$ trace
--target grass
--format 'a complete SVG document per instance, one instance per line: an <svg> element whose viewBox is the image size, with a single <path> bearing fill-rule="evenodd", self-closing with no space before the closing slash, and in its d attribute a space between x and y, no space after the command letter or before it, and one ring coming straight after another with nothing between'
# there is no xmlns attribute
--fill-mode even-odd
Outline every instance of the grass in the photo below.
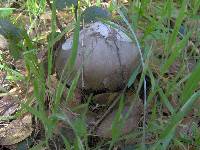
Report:
<svg viewBox="0 0 200 150"><path fill-rule="evenodd" d="M69 117L62 109L62 94L68 79L63 78L65 82L58 82L53 93L49 90L47 85L51 85L51 76L53 64L53 43L55 43L65 34L70 32L74 28L74 34L72 53L68 62L65 68L67 72L72 73L76 58L77 52L81 19L80 15L85 6L78 7L78 20L67 25L61 33L57 36L56 9L55 0L52 1L50 29L50 38L42 43L48 50L48 74L45 78L45 71L43 65L38 62L37 55L41 48L35 44L41 41L32 41L31 33L35 32L34 29L40 26L39 17L49 11L45 0L38 1L34 0L28 0L19 4L24 10L15 10L11 8L3 8L6 2L0 2L2 5L0 12L16 21L11 14L18 11L29 17L30 23L27 32L29 36L26 37L27 45L23 43L26 48L22 56L29 74L25 78L18 71L14 70L7 65L5 58L0 59L0 69L10 74L9 81L16 82L21 81L27 85L27 91L31 84L34 88L34 93L22 106L23 111L31 112L42 123L45 133L45 138L41 138L39 143L34 145L31 149L40 149L44 147L50 148L52 144L50 140L55 140L54 133L60 121L66 122L73 130L75 135L73 142L60 131L59 134L63 140L66 149L75 149L79 150L86 149L99 149L103 147L107 149L111 149L116 148L120 141L131 139L134 143L131 149L163 149L173 149L178 147L178 149L187 149L187 147L198 149L200 148L200 142L198 121L199 113L198 103L200 95L199 87L200 79L200 70L199 53L195 49L199 51L200 43L196 40L200 35L194 35L195 27L191 29L189 20L198 21L200 16L200 1L196 0L170 1L172 0L160 1L149 1L145 0L141 1L134 0L126 4L112 1L108 7L112 14L116 24L105 20L102 20L116 28L123 29L132 39L136 44L140 52L141 66L141 73L139 68L133 73L127 85L129 87L135 87L134 97L138 100L142 99L143 103L143 110L142 125L135 131L127 135L121 135L121 129L124 125L125 120L120 116L124 107L125 99L121 94L117 113L112 124L112 138L101 142L100 145L90 147L88 139L89 135L85 121L85 112L73 122L70 121ZM82 74L80 69L75 75L66 98L64 102L69 103L75 93L78 80ZM180 132L180 127L184 125L184 120L193 117L192 122L192 130L190 135L185 134ZM193 60L194 69L189 69L189 64L188 60ZM137 37L136 31L139 29L144 33L141 37ZM92 5L92 1L85 1L85 4ZM89 101L86 105L82 104L84 108L89 106ZM192 43L192 48L187 47L189 43ZM173 65L179 65L179 68L173 68ZM185 33L181 33L182 26ZM130 109L126 115L128 116L132 107ZM200 22L196 25L199 29ZM98 0L97 4L103 3ZM0 120L5 119L3 115ZM72 10L67 9L66 13ZM49 97L47 106L47 96ZM135 106L133 102L130 106ZM84 109L86 112L89 108ZM41 33L36 33L40 36ZM118 21L120 25L117 25Z"/></svg>

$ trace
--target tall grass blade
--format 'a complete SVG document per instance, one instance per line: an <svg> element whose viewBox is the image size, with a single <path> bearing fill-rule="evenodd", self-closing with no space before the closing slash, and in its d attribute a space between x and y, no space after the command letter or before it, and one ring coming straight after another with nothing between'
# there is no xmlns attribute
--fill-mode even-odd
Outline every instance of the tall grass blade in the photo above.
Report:
<svg viewBox="0 0 200 150"><path fill-rule="evenodd" d="M199 9L200 5L200 0L195 0L194 3L193 12L192 12L194 16L196 14Z"/></svg>
<svg viewBox="0 0 200 150"><path fill-rule="evenodd" d="M173 50L172 52L171 50L171 54L170 57L169 57L161 68L161 72L162 74L166 72L169 68L175 61L177 57L181 54L181 50L184 49L184 48L188 41L190 36L191 36L191 32L189 32L181 41Z"/></svg>
<svg viewBox="0 0 200 150"><path fill-rule="evenodd" d="M10 16L13 12L14 9L15 11L15 8L0 8L0 17L6 17Z"/></svg>
<svg viewBox="0 0 200 150"><path fill-rule="evenodd" d="M121 95L120 100L119 107L117 112L112 123L111 129L112 139L110 146L109 150L110 149L112 148L114 144L121 135L122 134L122 130L124 126L124 120L125 122L124 118L122 118L123 109L125 104L124 103L124 95Z"/></svg>
<svg viewBox="0 0 200 150"><path fill-rule="evenodd" d="M79 42L79 38L80 24L80 16L77 20L75 27L75 30L73 36L73 43L71 52L68 62L67 62L69 66L69 70L73 70L72 69L75 63L77 55Z"/></svg>
<svg viewBox="0 0 200 150"><path fill-rule="evenodd" d="M160 90L158 90L161 97L161 101L163 101L163 102L170 112L171 114L175 114L173 113L175 112L173 107L169 101L167 97L161 88L158 89Z"/></svg>
<svg viewBox="0 0 200 150"><path fill-rule="evenodd" d="M169 40L166 50L167 52L171 52L172 51L172 47L173 47L176 41L177 36L179 32L179 30L184 19L185 15L185 11L187 4L188 1L186 0L184 0L182 3L178 16L176 20L175 26L171 35L169 38Z"/></svg>
<svg viewBox="0 0 200 150"><path fill-rule="evenodd" d="M182 92L181 97L181 102L182 104L186 102L187 100L199 86L200 80L200 61L199 61L195 68L192 72L188 79L189 80L187 80Z"/></svg>
<svg viewBox="0 0 200 150"><path fill-rule="evenodd" d="M129 89L134 82L141 68L141 67L139 64L138 66L133 72L128 82L127 86Z"/></svg>
<svg viewBox="0 0 200 150"><path fill-rule="evenodd" d="M66 139L64 135L61 134L61 136L65 145L65 149L68 150L72 149L71 148L70 144L67 139Z"/></svg>
<svg viewBox="0 0 200 150"><path fill-rule="evenodd" d="M75 25L75 29L73 39L73 43L69 59L68 59L66 64L65 65L61 75L60 80L57 86L57 91L56 89L54 104L53 108L53 112L55 112L59 109L58 108L61 98L64 88L67 83L68 78L71 76L74 70L74 68L73 68L76 61L76 59L78 51L79 39L80 23L80 17L79 17ZM71 89L71 92L69 93L68 94L67 100L72 93L72 91L74 91L76 85L75 83L79 81L72 81L75 82L73 86L69 88ZM79 77L80 73L78 73L78 76L76 76L76 80L78 80L77 78ZM77 73L74 74L77 75ZM62 83L63 81L63 85Z"/></svg>
<svg viewBox="0 0 200 150"><path fill-rule="evenodd" d="M68 92L66 100L67 101L71 99L72 99L74 91L75 91L77 85L80 75L80 70L76 75L75 79L73 80Z"/></svg>
<svg viewBox="0 0 200 150"><path fill-rule="evenodd" d="M53 48L50 43L53 43L55 37L56 29L56 11L55 0L53 0L52 6L51 23L51 35L50 39L48 43L48 75L49 77L52 71L52 64L53 62L52 63L53 58L52 60L53 56Z"/></svg>
<svg viewBox="0 0 200 150"><path fill-rule="evenodd" d="M169 122L167 126L162 133L161 133L159 142L157 144L159 145L163 143L168 143L169 145L169 138L173 133L175 129L178 124L184 117L192 108L193 104L199 99L200 95L200 91L197 91L197 92L193 94L181 108L178 112L178 113L173 116L172 117Z"/></svg>
<svg viewBox="0 0 200 150"><path fill-rule="evenodd" d="M79 132L78 130L80 129L77 129L73 122L71 122L67 115L63 113L62 114L58 114L54 113L51 117L51 119L61 120L65 122L73 129L76 139L75 145L75 149L77 148L79 150L84 150L84 147L82 142L79 136ZM82 126L84 129L82 130L87 130ZM80 119L79 117L78 119Z"/></svg>

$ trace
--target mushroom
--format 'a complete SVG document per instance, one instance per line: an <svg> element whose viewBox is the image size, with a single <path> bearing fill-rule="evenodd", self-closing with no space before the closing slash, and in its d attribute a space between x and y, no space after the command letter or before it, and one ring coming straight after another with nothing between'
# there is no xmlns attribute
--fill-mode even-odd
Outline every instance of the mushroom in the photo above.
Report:
<svg viewBox="0 0 200 150"><path fill-rule="evenodd" d="M125 33L106 24L100 22L96 22L88 25L81 30L79 34L79 39L78 52L75 66L76 70L82 69L83 80L79 80L78 87L85 90L94 91L116 91L120 89L123 89L128 81L131 74L137 67L139 63L139 54L138 50L136 46L132 41ZM59 78L61 76L63 69L70 55L72 47L73 40L73 36L72 36L64 42L59 50L55 60L55 65L56 71ZM68 80L67 84L71 85L71 76ZM65 73L64 77L68 75Z"/></svg>
<svg viewBox="0 0 200 150"><path fill-rule="evenodd" d="M136 131L141 120L142 108L142 102L139 100L135 99L133 94L127 93L126 94L125 99L126 103L120 116L120 120L119 124L121 128L119 128L119 130L121 135L126 135L132 132ZM99 124L96 124L99 120L100 115L102 117L99 113L96 113L89 111L86 114L85 122L90 129L96 125L96 127L94 130L93 135L105 138L112 138L112 128L113 122L115 119L116 114L119 113L118 106L115 106L112 111L107 115L105 117ZM62 135L64 135L71 140L75 137L74 134L73 130L68 127L70 126L65 124L66 122L61 121L56 130L61 131L59 132L66 133ZM65 113L69 119L71 123L75 122L75 120L79 117L81 117L81 115L76 113L72 113L71 111L64 109L63 109Z"/></svg>
<svg viewBox="0 0 200 150"><path fill-rule="evenodd" d="M108 25L101 22L96 22L89 24L80 31L79 36L78 51L76 60L75 65L75 71L82 70L82 79L79 79L78 88L82 88L86 91L101 91L101 95L96 95L98 100L102 102L105 96L105 100L104 102L108 101L106 97L110 97L108 93L116 93L113 91L117 91L123 89L126 85L132 73L138 66L140 62L139 52L136 46L128 36L123 32ZM73 36L71 36L61 45L57 52L55 59L55 68L57 75L61 78L64 68L69 58L72 48L73 40ZM126 121L127 121L122 129L122 135L126 134L132 131L137 128L140 117L141 111L141 101L138 100L130 112L130 114ZM113 108L112 112L109 113L99 125L96 129L95 134L102 137L109 138L111 137L111 126L113 119L117 112L117 108ZM62 79L67 81L67 84L70 85L74 77L73 77L68 70L64 75ZM92 122L97 119L97 116L90 116L88 111L86 115L86 122L88 125ZM127 97L125 106L122 112L122 116L124 116L130 108L130 102L128 102L129 97ZM72 121L77 117L72 117ZM114 96L112 100L116 100Z"/></svg>

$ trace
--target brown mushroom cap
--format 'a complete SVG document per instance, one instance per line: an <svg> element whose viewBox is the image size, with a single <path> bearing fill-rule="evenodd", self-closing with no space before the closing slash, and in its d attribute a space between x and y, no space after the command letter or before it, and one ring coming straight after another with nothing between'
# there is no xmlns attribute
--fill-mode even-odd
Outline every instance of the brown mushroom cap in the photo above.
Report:
<svg viewBox="0 0 200 150"><path fill-rule="evenodd" d="M87 90L106 90L113 91L124 88L125 84L127 83L129 79L131 74L138 65L139 63L139 53L137 48L130 38L125 34L123 32L113 28L100 22L94 22L96 23L89 24L89 26L80 31L78 51L76 62L76 69L83 69L83 80L79 80L78 87ZM55 63L58 76L60 76L65 65L70 55L70 52L72 47L73 37L71 37L63 43L62 47L59 51ZM83 83L84 81L84 87L82 87ZM68 84L70 84L70 78Z"/></svg>

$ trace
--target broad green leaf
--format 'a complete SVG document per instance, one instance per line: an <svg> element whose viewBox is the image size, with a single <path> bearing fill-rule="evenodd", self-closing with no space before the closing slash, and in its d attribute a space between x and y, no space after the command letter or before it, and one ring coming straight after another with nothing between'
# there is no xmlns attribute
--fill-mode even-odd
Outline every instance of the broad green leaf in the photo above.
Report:
<svg viewBox="0 0 200 150"><path fill-rule="evenodd" d="M23 39L22 32L22 30L17 27L15 27L17 26L13 24L10 20L6 19L0 18L0 34L2 35L7 39L12 40L16 42L17 42Z"/></svg>
<svg viewBox="0 0 200 150"><path fill-rule="evenodd" d="M22 55L22 53L33 48L33 46L32 42L29 37L25 30L19 27L18 26L17 24L13 24L10 20L6 19L0 18L0 34L4 36L7 40L9 44L9 50L12 56L16 59L20 58Z"/></svg>
<svg viewBox="0 0 200 150"><path fill-rule="evenodd" d="M13 12L14 9L15 11L15 8L0 8L0 17L6 17L10 16Z"/></svg>
<svg viewBox="0 0 200 150"><path fill-rule="evenodd" d="M59 10L61 10L67 7L76 6L78 5L78 0L56 0L56 8Z"/></svg>
<svg viewBox="0 0 200 150"><path fill-rule="evenodd" d="M111 16L110 15L107 10L104 9L100 7L96 6L92 6L87 8L86 8L82 15L82 19L80 20L84 20L85 23L89 23L93 21L98 21L98 18L103 19L107 19Z"/></svg>

